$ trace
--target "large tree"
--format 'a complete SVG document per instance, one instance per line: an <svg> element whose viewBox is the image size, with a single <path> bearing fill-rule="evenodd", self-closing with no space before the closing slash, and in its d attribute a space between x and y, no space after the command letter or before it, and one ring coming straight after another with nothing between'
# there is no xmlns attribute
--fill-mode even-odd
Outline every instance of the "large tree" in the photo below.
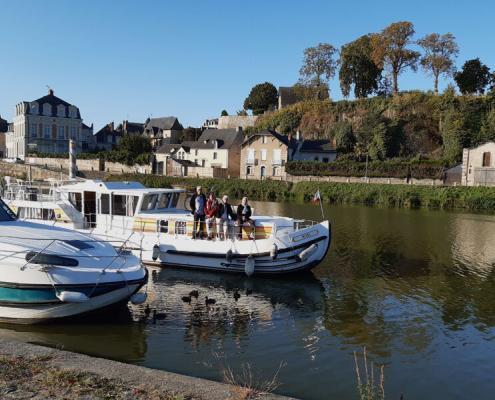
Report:
<svg viewBox="0 0 495 400"><path fill-rule="evenodd" d="M490 69L480 61L479 58L466 61L463 66L461 71L459 71L454 74L454 78L462 94L483 94L487 86L490 82Z"/></svg>
<svg viewBox="0 0 495 400"><path fill-rule="evenodd" d="M339 74L340 86L344 97L348 97L352 86L354 86L354 96L357 98L363 98L378 90L382 73L382 69L375 64L372 57L373 50L371 36L365 35L354 41L342 46L340 54L340 67Z"/></svg>
<svg viewBox="0 0 495 400"><path fill-rule="evenodd" d="M270 109L275 108L278 102L278 92L274 85L268 82L264 82L256 85L252 88L248 96L244 102L244 110L252 110L253 114L257 115L261 114Z"/></svg>
<svg viewBox="0 0 495 400"><path fill-rule="evenodd" d="M459 54L459 49L453 34L449 33L441 35L437 33L432 33L417 41L422 48L424 53L420 61L424 70L431 74L434 78L434 93L438 96L438 84L440 74L452 75L454 71L454 58Z"/></svg>
<svg viewBox="0 0 495 400"><path fill-rule="evenodd" d="M397 95L399 91L398 84L398 76L409 67L416 72L418 61L420 57L420 53L408 47L413 43L413 37L415 32L413 24L407 21L392 23L380 33L372 35L373 59L375 63L378 67L384 67L389 69L392 76L393 84L393 94Z"/></svg>
<svg viewBox="0 0 495 400"><path fill-rule="evenodd" d="M308 48L304 50L304 54L303 65L300 70L301 80L305 85L314 87L317 99L323 99L328 97L328 82L335 74L337 63L334 57L337 51L335 47L327 43L319 43L317 46ZM327 96L325 97L324 91L327 91Z"/></svg>

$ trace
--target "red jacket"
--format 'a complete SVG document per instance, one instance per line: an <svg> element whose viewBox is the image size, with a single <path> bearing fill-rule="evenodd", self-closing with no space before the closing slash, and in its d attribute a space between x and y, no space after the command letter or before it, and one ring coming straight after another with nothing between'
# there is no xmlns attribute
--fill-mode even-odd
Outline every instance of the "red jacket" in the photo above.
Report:
<svg viewBox="0 0 495 400"><path fill-rule="evenodd" d="M205 212L207 218L210 218L215 217L219 208L219 203L217 199L211 200L212 199L208 199L206 203Z"/></svg>

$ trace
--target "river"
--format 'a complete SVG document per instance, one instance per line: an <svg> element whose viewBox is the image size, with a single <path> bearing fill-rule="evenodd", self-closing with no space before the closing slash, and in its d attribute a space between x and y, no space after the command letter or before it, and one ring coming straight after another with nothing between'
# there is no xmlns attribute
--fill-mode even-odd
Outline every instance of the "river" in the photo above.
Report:
<svg viewBox="0 0 495 400"><path fill-rule="evenodd" d="M495 395L495 245L495 216L450 212L344 206L325 206L324 211L332 223L333 241L326 260L307 276L282 279L251 279L230 275L160 269L152 275L149 290L151 308L165 315L154 323L144 315L144 307L131 307L116 315L94 317L89 321L29 327L0 326L0 335L170 371L217 380L223 380L223 371L230 369L236 373L250 366L254 381L271 380L278 369L279 392L305 399L358 399L353 351L362 354L365 346L370 361L384 368L386 398L399 399L402 392L406 399L492 399ZM320 208L308 204L255 202L256 214L284 215L315 220L321 219ZM190 305L180 299L194 289L200 290L200 300ZM216 305L207 308L204 303L204 295L216 299ZM236 300L233 295L237 289L241 297Z"/></svg>

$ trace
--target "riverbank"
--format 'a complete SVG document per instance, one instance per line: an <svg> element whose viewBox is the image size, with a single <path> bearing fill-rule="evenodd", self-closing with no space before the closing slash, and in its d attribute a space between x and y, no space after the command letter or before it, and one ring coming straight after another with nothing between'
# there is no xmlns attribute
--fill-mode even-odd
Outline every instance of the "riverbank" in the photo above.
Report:
<svg viewBox="0 0 495 400"><path fill-rule="evenodd" d="M268 400L285 400L290 398L269 394L263 394L242 387L220 383L113 361L26 343L0 339L0 399L70 399L75 400L90 399L185 400L194 399L203 400L224 399L236 400L256 398Z"/></svg>
<svg viewBox="0 0 495 400"><path fill-rule="evenodd" d="M331 204L360 204L411 208L456 209L491 212L495 211L495 188L490 187L440 186L417 186L413 185L350 183L318 182L301 182L293 183L284 181L231 179L178 178L164 176L132 174L110 175L107 180L138 181L149 187L170 187L176 185L181 185L191 188L199 184L205 188L212 188L219 194L228 194L231 198L238 199L245 195L253 200L266 201L307 201L312 199L317 190L320 190L323 202Z"/></svg>

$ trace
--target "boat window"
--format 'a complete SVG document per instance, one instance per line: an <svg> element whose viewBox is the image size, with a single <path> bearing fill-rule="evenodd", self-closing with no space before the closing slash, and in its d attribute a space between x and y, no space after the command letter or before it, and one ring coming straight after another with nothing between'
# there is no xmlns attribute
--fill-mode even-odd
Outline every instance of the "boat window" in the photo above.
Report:
<svg viewBox="0 0 495 400"><path fill-rule="evenodd" d="M187 226L186 221L176 221L175 224L175 233L178 234L183 235L187 234Z"/></svg>
<svg viewBox="0 0 495 400"><path fill-rule="evenodd" d="M101 194L100 205L100 213L103 214L110 214L110 207L109 194Z"/></svg>
<svg viewBox="0 0 495 400"><path fill-rule="evenodd" d="M137 206L139 199L139 197L137 196L127 196L127 216L131 216L130 217L134 216Z"/></svg>
<svg viewBox="0 0 495 400"><path fill-rule="evenodd" d="M180 193L172 193L170 202L169 207L170 208L176 208L177 206L178 201L180 196Z"/></svg>
<svg viewBox="0 0 495 400"><path fill-rule="evenodd" d="M170 200L171 194L169 193L162 193L159 198L158 207L158 209L163 209L167 208Z"/></svg>
<svg viewBox="0 0 495 400"><path fill-rule="evenodd" d="M141 211L147 211L154 210L158 199L158 195L156 194L148 194L144 196L141 208Z"/></svg>
<svg viewBox="0 0 495 400"><path fill-rule="evenodd" d="M115 193L112 197L112 214L118 216L125 216L126 214L126 196L124 195L115 195Z"/></svg>
<svg viewBox="0 0 495 400"><path fill-rule="evenodd" d="M40 208L28 207L19 207L17 211L18 218L25 219L50 220L55 220L55 213L53 209Z"/></svg>
<svg viewBox="0 0 495 400"><path fill-rule="evenodd" d="M52 254L40 253L33 251L29 251L26 255L25 259L30 263L35 264L45 264L63 266L78 266L79 264L78 260L72 258L64 257Z"/></svg>
<svg viewBox="0 0 495 400"><path fill-rule="evenodd" d="M0 221L12 221L16 219L15 213L0 199Z"/></svg>
<svg viewBox="0 0 495 400"><path fill-rule="evenodd" d="M65 240L64 242L70 245L71 246L76 248L80 250L84 250L93 248L93 246L86 241L80 240Z"/></svg>
<svg viewBox="0 0 495 400"><path fill-rule="evenodd" d="M159 223L159 231L162 233L168 233L168 221L164 220L161 220Z"/></svg>
<svg viewBox="0 0 495 400"><path fill-rule="evenodd" d="M70 192L68 193L69 197L69 202L75 207L77 211L81 212L82 210L82 194L80 193L74 192Z"/></svg>

